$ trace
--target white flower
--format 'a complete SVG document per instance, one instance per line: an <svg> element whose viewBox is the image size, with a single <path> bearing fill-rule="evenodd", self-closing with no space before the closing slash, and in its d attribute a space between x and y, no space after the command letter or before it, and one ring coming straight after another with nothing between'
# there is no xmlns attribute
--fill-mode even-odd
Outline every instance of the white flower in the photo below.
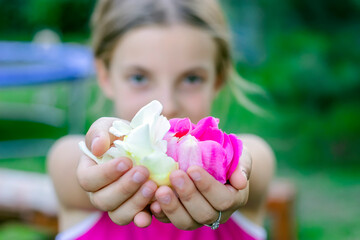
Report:
<svg viewBox="0 0 360 240"><path fill-rule="evenodd" d="M88 150L84 142L80 142L79 145L82 151L91 158L100 164L115 158L122 157L127 157L133 160L133 165L142 165L148 168L150 174L150 178L159 185L170 185L169 179L169 175L173 170L178 169L178 164L174 160L174 159L166 155L167 147L167 142L163 138L170 128L170 123L165 117L161 115L162 107L161 103L155 100L142 108L134 117L130 123L123 120L114 121L112 126L109 130L109 132L118 137L123 137L123 140L118 140L114 141L114 147L112 147L101 157L97 157Z"/></svg>

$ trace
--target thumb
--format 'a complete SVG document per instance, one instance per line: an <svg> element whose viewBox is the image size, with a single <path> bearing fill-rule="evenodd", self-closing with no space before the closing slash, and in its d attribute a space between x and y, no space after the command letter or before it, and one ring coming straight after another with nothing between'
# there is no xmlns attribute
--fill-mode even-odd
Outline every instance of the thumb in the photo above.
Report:
<svg viewBox="0 0 360 240"><path fill-rule="evenodd" d="M110 147L112 143L116 138L115 136L110 133L109 134L109 130L115 120L119 120L116 118L103 117L95 121L91 126L86 135L85 140L87 148L90 149L93 154L98 157L103 155Z"/></svg>
<svg viewBox="0 0 360 240"><path fill-rule="evenodd" d="M245 189L247 185L250 177L252 165L252 161L251 156L247 148L244 145L242 153L240 157L238 166L237 167L229 179L232 186L239 190Z"/></svg>

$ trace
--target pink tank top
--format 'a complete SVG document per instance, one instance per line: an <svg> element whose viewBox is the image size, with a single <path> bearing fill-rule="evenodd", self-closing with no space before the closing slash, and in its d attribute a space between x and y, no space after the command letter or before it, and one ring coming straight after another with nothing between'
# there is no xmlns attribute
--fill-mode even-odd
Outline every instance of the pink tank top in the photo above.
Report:
<svg viewBox="0 0 360 240"><path fill-rule="evenodd" d="M216 230L212 230L208 227L203 227L190 231L179 230L173 225L169 223L164 223L160 222L154 218L150 226L146 228L140 228L132 223L125 226L119 226L112 222L107 213L97 213L82 223L66 231L59 234L56 238L56 240L68 240L72 239L81 240L116 240L135 239L158 240L166 239L173 240L194 240L203 239L210 240L231 239L235 238L245 240L251 240L266 239L266 233L264 229L254 224L248 220L239 213L236 212L226 223L220 225L220 227Z"/></svg>

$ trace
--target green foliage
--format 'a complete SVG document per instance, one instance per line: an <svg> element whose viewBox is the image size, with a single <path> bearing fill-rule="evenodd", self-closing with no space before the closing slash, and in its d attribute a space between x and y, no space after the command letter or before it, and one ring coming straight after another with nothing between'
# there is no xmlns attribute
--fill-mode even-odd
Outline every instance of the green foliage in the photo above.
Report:
<svg viewBox="0 0 360 240"><path fill-rule="evenodd" d="M89 34L89 18L95 2L95 0L78 0L74 1L70 0L14 0L10 1L6 0L0 0L0 28L1 38L8 39L14 34L18 35L20 34L27 35L29 40L35 32L44 28L49 28L57 31L60 35L64 34L65 35L74 33Z"/></svg>

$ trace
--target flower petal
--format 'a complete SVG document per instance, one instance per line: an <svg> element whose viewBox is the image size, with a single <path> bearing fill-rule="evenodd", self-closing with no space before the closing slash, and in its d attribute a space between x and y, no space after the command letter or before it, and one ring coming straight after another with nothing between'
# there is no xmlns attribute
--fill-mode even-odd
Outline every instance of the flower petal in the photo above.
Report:
<svg viewBox="0 0 360 240"><path fill-rule="evenodd" d="M231 142L230 139L229 135L224 133L223 136L224 138L223 147L226 153L226 160L225 158L226 164L224 165L228 166L227 169L228 169L233 159L234 154L234 150Z"/></svg>
<svg viewBox="0 0 360 240"><path fill-rule="evenodd" d="M193 130L191 131L190 132L191 135L198 139L202 138L201 137L205 132L208 128L218 128L219 119L210 116L200 120Z"/></svg>
<svg viewBox="0 0 360 240"><path fill-rule="evenodd" d="M137 162L141 159L145 157L147 155L153 152L153 145L150 138L150 133L149 126L148 124L144 124L132 130L129 135L128 135L124 138L123 145L124 149L131 154L131 155Z"/></svg>
<svg viewBox="0 0 360 240"><path fill-rule="evenodd" d="M224 163L224 159L226 155L225 151L219 143L212 141L208 140L210 141L203 141L198 143L199 147L201 148L203 168L216 179L220 182L224 184L226 181L226 171L227 167Z"/></svg>
<svg viewBox="0 0 360 240"><path fill-rule="evenodd" d="M169 120L169 122L171 126L169 130L171 132L175 132L175 128L177 124L178 121L182 120L182 118L173 118Z"/></svg>
<svg viewBox="0 0 360 240"><path fill-rule="evenodd" d="M224 134L220 129L212 127L207 127L209 128L206 128L202 135L198 138L199 141L203 141L210 140L218 142L221 145L223 145L224 139Z"/></svg>
<svg viewBox="0 0 360 240"><path fill-rule="evenodd" d="M155 151L150 154L144 157L140 162L141 165L143 165L148 168L148 169L150 173L150 178L160 186L161 185L170 185L170 183L169 176L172 171L178 169L178 164L172 158L168 156L164 153L159 151Z"/></svg>
<svg viewBox="0 0 360 240"><path fill-rule="evenodd" d="M233 158L228 166L227 172L226 175L228 179L230 178L232 174L235 170L239 162L240 158L240 157L242 154L243 148L243 144L241 140L237 138L238 137L234 134L229 134L229 138L233 147L232 147L234 151L233 156Z"/></svg>
<svg viewBox="0 0 360 240"><path fill-rule="evenodd" d="M192 129L192 123L189 118L183 118L176 122L176 124L174 128L175 133L176 131L175 137L176 137L180 138L189 133Z"/></svg>
<svg viewBox="0 0 360 240"><path fill-rule="evenodd" d="M118 120L113 122L112 127L110 127L109 132L113 134L115 136L120 137L126 135L128 135L132 129L132 128L129 123L124 120Z"/></svg>
<svg viewBox="0 0 360 240"><path fill-rule="evenodd" d="M103 156L100 162L98 163L104 163L111 160L115 158L124 157L129 157L124 149L116 147L111 147Z"/></svg>
<svg viewBox="0 0 360 240"><path fill-rule="evenodd" d="M101 162L101 158L96 157L95 155L91 153L91 151L87 148L85 143L84 141L80 141L79 144L79 146L83 153L88 156L88 157L92 159L96 162L99 163L100 160Z"/></svg>
<svg viewBox="0 0 360 240"><path fill-rule="evenodd" d="M169 136L167 138L166 136L167 145L167 149L166 154L170 157L172 157L176 162L177 160L177 152L178 142L178 138Z"/></svg>
<svg viewBox="0 0 360 240"><path fill-rule="evenodd" d="M168 132L170 128L170 124L166 117L165 117L161 115L159 116L155 116L154 120L150 123L150 137L153 144L157 151L158 150L164 152L166 152L166 141L163 141L164 135Z"/></svg>
<svg viewBox="0 0 360 240"><path fill-rule="evenodd" d="M199 143L196 139L196 138L190 135L186 135L178 144L177 155L177 161L181 170L186 171L190 166L195 165L203 167L202 157L201 150L198 144Z"/></svg>
<svg viewBox="0 0 360 240"><path fill-rule="evenodd" d="M156 100L154 100L140 109L136 114L129 125L133 128L135 128L143 124L148 123L156 116L160 115L162 111L163 108L160 102Z"/></svg>

